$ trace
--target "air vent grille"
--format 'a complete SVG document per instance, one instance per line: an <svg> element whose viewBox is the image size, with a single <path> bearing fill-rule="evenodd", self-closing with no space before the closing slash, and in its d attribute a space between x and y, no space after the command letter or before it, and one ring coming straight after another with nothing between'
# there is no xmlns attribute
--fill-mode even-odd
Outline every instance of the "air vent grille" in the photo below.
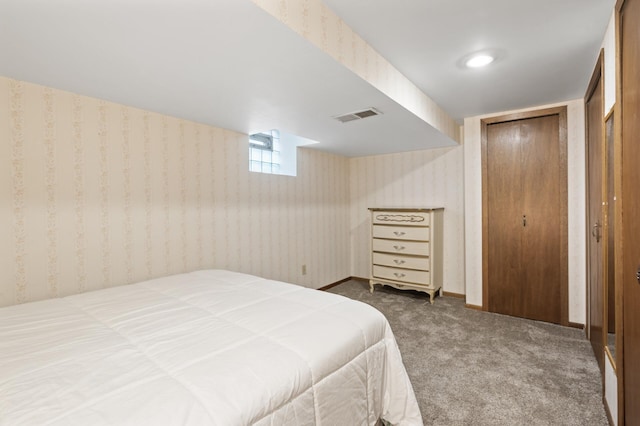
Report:
<svg viewBox="0 0 640 426"><path fill-rule="evenodd" d="M338 116L334 116L333 118L343 123L347 123L348 122L362 119L383 114L374 108L370 108L368 109L354 112Z"/></svg>

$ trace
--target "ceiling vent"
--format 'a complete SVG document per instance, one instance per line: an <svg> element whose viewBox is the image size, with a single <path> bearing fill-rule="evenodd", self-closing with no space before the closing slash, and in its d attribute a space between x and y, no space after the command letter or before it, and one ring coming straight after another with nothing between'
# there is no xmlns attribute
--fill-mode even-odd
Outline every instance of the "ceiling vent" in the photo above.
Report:
<svg viewBox="0 0 640 426"><path fill-rule="evenodd" d="M350 113L338 116L334 116L333 118L343 123L345 123L370 117L372 116L381 115L382 113L374 108L371 108L364 110Z"/></svg>

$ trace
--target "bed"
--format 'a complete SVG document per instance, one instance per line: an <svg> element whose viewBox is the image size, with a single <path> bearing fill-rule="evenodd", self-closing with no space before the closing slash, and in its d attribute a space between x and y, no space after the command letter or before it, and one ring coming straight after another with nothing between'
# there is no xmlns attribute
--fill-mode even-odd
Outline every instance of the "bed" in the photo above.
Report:
<svg viewBox="0 0 640 426"><path fill-rule="evenodd" d="M239 273L220 270L203 270L107 289L0 309L0 424L5 425L297 425L375 425L384 422L396 425L422 425L421 415L392 331L383 315L371 306L336 295Z"/></svg>

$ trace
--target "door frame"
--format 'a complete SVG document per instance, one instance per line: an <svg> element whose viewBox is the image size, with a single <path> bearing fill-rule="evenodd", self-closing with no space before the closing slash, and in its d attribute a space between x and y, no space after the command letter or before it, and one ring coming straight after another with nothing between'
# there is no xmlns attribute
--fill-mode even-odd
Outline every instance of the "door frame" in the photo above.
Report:
<svg viewBox="0 0 640 426"><path fill-rule="evenodd" d="M623 260L623 251L622 240L623 236L622 223L622 211L623 199L621 196L616 198L614 226L614 242L617 255L615 261L615 271L616 347L617 409L618 413L617 424L624 425L625 419L624 359L623 312L624 301L623 296L624 289ZM625 0L617 0L615 7L615 75L616 85L615 89L614 130L614 191L616 195L622 194L622 87L622 30L621 26L622 20L622 11Z"/></svg>
<svg viewBox="0 0 640 426"><path fill-rule="evenodd" d="M561 196L564 201L562 204L561 225L562 232L560 236L561 268L560 298L561 310L561 325L569 326L568 315L568 188L567 184L568 176L568 170L567 145L568 141L567 130L567 106L555 107L509 114L481 119L481 158L482 180L482 205L486 207L482 208L482 258L483 268L482 287L483 301L482 310L489 311L488 256L489 249L488 226L488 194L487 190L488 184L488 150L487 125L511 121L557 115L559 119L560 171L561 177L560 188Z"/></svg>
<svg viewBox="0 0 640 426"><path fill-rule="evenodd" d="M618 420L617 424L624 425L626 416L625 409L626 396L625 391L624 350L624 287L626 275L624 268L624 248L623 243L625 232L623 228L623 216L624 198L622 193L623 167L623 125L623 89L622 82L623 73L622 42L623 33L622 24L622 15L624 11L625 0L617 0L615 7L615 48L616 100L614 112L614 191L616 195L614 229L614 237L616 254L615 265L616 351L616 366L618 414Z"/></svg>

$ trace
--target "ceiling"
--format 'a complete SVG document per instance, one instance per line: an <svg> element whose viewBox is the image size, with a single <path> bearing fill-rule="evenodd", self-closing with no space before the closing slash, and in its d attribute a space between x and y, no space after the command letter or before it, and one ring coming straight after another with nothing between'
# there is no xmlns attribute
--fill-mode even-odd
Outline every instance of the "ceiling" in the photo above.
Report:
<svg viewBox="0 0 640 426"><path fill-rule="evenodd" d="M459 121L466 117L575 99L583 97L598 56L606 28L613 12L616 0L400 0L323 0L326 4L375 49L454 118ZM485 69L470 69L460 66L461 59L470 54L481 50L494 50L498 55L498 60Z"/></svg>
<svg viewBox="0 0 640 426"><path fill-rule="evenodd" d="M249 0L155 0L0 0L0 75L18 79L246 133L260 132L274 128L320 142L312 147L350 157L451 146L456 143L373 87ZM401 0L325 0L326 4L404 74L455 118L583 97L615 0L537 0L533 2L506 0ZM487 69L473 71L460 69L456 63L466 53L489 47L501 51L501 59ZM371 107L381 110L382 115L343 124L331 117Z"/></svg>

